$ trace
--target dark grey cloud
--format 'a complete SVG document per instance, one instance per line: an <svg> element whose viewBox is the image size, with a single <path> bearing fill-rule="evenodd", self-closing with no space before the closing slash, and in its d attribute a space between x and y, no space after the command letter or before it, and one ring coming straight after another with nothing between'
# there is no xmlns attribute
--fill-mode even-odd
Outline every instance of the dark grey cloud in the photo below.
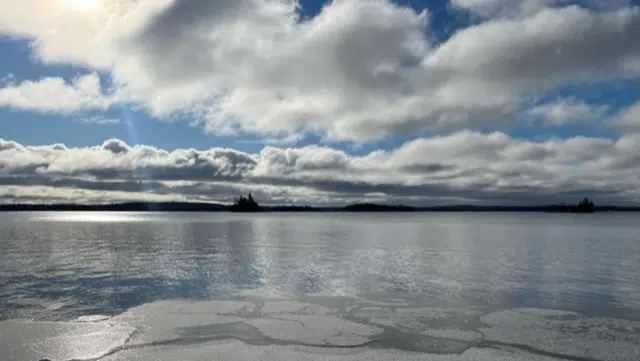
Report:
<svg viewBox="0 0 640 361"><path fill-rule="evenodd" d="M429 164L414 164L408 165L401 167L402 171L405 171L409 173L438 173L446 171L451 171L457 168L455 165L451 165L438 163L433 163Z"/></svg>
<svg viewBox="0 0 640 361"><path fill-rule="evenodd" d="M103 149L108 150L116 154L125 153L129 150L129 149L128 145L124 142L120 140L116 139L113 139L106 141L102 146Z"/></svg>
<svg viewBox="0 0 640 361"><path fill-rule="evenodd" d="M30 177L0 177L0 185L9 186L42 186L58 188L64 188L103 191L140 192L156 192L161 193L168 187L164 184L156 181L109 181L87 180L71 178L62 179L58 179L39 176L34 176Z"/></svg>

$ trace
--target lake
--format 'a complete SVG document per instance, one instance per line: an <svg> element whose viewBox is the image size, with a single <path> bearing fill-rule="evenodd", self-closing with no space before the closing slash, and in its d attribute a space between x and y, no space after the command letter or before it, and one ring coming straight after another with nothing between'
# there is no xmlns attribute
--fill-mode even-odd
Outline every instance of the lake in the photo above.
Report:
<svg viewBox="0 0 640 361"><path fill-rule="evenodd" d="M262 214L180 213L33 212L0 214L0 353L10 360L124 360L139 359L168 360L360 360L368 359L437 360L640 360L640 215L631 213L575 214L511 213L266 213Z"/></svg>

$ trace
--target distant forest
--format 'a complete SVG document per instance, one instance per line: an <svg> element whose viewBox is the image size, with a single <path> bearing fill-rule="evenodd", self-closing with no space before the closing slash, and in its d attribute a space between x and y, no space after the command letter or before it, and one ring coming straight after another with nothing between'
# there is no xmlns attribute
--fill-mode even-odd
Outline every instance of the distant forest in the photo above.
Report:
<svg viewBox="0 0 640 361"><path fill-rule="evenodd" d="M249 195L238 197L233 204L182 202L135 202L108 204L0 204L0 211L143 211L166 212L536 212L569 213L618 212L640 212L640 207L597 206L590 200L586 198L576 204L567 204L536 206L495 206L455 205L424 207L416 207L404 205L392 205L368 203L358 203L336 207L319 207L292 205L260 206L250 193Z"/></svg>

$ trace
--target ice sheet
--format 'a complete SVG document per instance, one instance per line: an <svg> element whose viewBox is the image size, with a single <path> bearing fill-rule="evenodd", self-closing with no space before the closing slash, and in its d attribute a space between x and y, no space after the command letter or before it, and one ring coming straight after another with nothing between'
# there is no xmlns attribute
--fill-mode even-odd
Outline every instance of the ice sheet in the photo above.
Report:
<svg viewBox="0 0 640 361"><path fill-rule="evenodd" d="M488 349L470 349L459 355L439 355L384 349L369 349L365 348L342 350L331 350L306 347L268 346L248 346L238 342L225 342L199 345L185 348L161 347L142 350L130 350L107 357L103 361L138 361L147 360L160 361L197 360L201 361L210 360L275 361L357 361L361 360L372 361L528 361L558 361L553 358L528 354L523 352Z"/></svg>
<svg viewBox="0 0 640 361"><path fill-rule="evenodd" d="M338 310L315 304L288 300L283 301L269 302L264 304L260 311L263 316L272 316L280 314L298 314L321 315L328 315L336 312Z"/></svg>
<svg viewBox="0 0 640 361"><path fill-rule="evenodd" d="M133 327L126 325L107 323L95 323L77 322L71 323L51 322L7 321L0 323L0 351L1 359L9 361L35 361L45 358L55 361L62 360L85 360L98 358L123 345L134 331Z"/></svg>
<svg viewBox="0 0 640 361"><path fill-rule="evenodd" d="M584 318L575 313L569 312L528 309L513 309L499 311L485 315L480 320L491 327L479 328L484 340L515 344L532 347L543 351L570 355L591 360L624 360L635 361L640 360L640 322L617 319L597 318Z"/></svg>
<svg viewBox="0 0 640 361"><path fill-rule="evenodd" d="M0 353L6 361L35 361L46 358L56 361L79 360L276 360L433 360L437 361L532 360L636 361L640 359L640 322L619 319L587 317L573 312L557 310L523 309L489 310L452 309L392 304L384 305L361 303L353 299L338 300L325 298L292 300L225 300L194 302L180 301L164 301L142 305L110 318L89 315L72 322L65 323L17 321L0 322Z"/></svg>

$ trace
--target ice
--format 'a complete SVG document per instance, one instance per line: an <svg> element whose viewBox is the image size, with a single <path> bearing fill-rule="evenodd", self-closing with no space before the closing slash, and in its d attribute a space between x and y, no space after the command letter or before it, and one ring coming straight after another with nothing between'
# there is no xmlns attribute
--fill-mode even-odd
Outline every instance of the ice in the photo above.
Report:
<svg viewBox="0 0 640 361"><path fill-rule="evenodd" d="M360 319L364 319L368 322L376 325L402 329L414 332L419 332L427 328L438 327L453 324L457 325L467 323L479 315L476 311L470 310L461 310L432 307L419 307L409 308L405 305L404 307L376 307L366 306L354 311L353 316Z"/></svg>
<svg viewBox="0 0 640 361"><path fill-rule="evenodd" d="M640 359L640 351L636 345L640 345L640 322L616 319L596 318L581 318L577 313L544 310L522 309L513 309L498 311L481 317L481 321L492 327L478 329L484 335L484 340L528 346L545 352L549 352L596 360L636 361Z"/></svg>
<svg viewBox="0 0 640 361"><path fill-rule="evenodd" d="M349 346L360 345L367 343L371 337L381 333L383 331L377 327L369 325L364 325L335 317L310 316L302 315L286 315L276 319L265 318L247 321L248 323L255 327L266 336L278 340L318 346L327 345Z"/></svg>
<svg viewBox="0 0 640 361"><path fill-rule="evenodd" d="M477 331L468 331L456 329L427 329L429 330L422 331L421 334L437 338L449 339L453 340L466 341L471 342L479 340L482 338L482 334Z"/></svg>
<svg viewBox="0 0 640 361"><path fill-rule="evenodd" d="M40 322L18 321L0 322L0 354L3 360L12 361L22 361L39 360L45 357L54 361L63 360L81 360L98 358L123 345L135 329L127 325L123 325L104 323L85 323Z"/></svg>
<svg viewBox="0 0 640 361"><path fill-rule="evenodd" d="M247 340L270 339L286 342L293 342L317 345L323 345L333 340L341 345L362 344L368 342L368 337L380 332L376 326L359 324L340 317L331 317L325 316L330 309L316 305L291 301L281 302L266 302L262 308L262 317L257 314L257 305L246 302L220 301L189 302L158 302L134 308L119 316L113 317L112 321L138 325L139 330L129 344L142 344L168 342L184 336L218 338L228 336ZM316 311L319 315L300 314ZM342 340L337 340L339 335Z"/></svg>
<svg viewBox="0 0 640 361"><path fill-rule="evenodd" d="M258 287L260 288L242 290L234 293L234 297L240 297L249 299L266 300L287 300L293 298L293 294L281 291L272 287Z"/></svg>
<svg viewBox="0 0 640 361"><path fill-rule="evenodd" d="M188 347L175 348L171 347L164 347L130 350L107 357L103 361L140 361L144 360L163 361L192 360L204 361L225 360L260 361L394 361L559 361L553 358L529 354L517 351L508 351L489 349L470 349L459 355L442 355L391 350L364 348L341 350L331 350L307 347L269 346L248 346L238 342L219 342Z"/></svg>
<svg viewBox="0 0 640 361"><path fill-rule="evenodd" d="M507 324L511 324L517 320L518 325L525 326L535 326L544 325L551 321L578 316L578 314L573 312L545 309L523 308L516 309L503 310L483 315L480 320L484 323L494 326Z"/></svg>
<svg viewBox="0 0 640 361"><path fill-rule="evenodd" d="M272 316L284 313L295 314L325 315L334 314L339 310L314 304L295 301L288 300L284 301L268 302L264 304L261 310L261 314L264 316Z"/></svg>
<svg viewBox="0 0 640 361"><path fill-rule="evenodd" d="M303 300L293 299L243 300L183 301L163 301L142 305L110 318L105 316L84 316L73 322L44 322L12 321L0 322L0 356L6 361L28 361L46 358L56 361L81 360L185 360L321 360L326 361L377 360L481 361L488 360L559 360L640 361L640 322L613 318L589 317L571 311L532 309L485 310L482 314L477 309L441 308L392 304L371 306L356 299L322 298L315 299L307 297Z"/></svg>
<svg viewBox="0 0 640 361"><path fill-rule="evenodd" d="M132 345L139 345L151 343L161 343L182 338L180 330L198 327L202 328L235 323L245 321L240 315L244 315L254 313L256 305L248 302L223 300L219 301L187 302L183 301L164 301L147 304L133 308L120 315L113 317L112 321L135 325L138 330L128 343Z"/></svg>
<svg viewBox="0 0 640 361"><path fill-rule="evenodd" d="M529 314L534 316L547 317L561 317L578 316L580 315L576 312L564 310L546 309L532 308L528 308L518 308L517 311L523 314Z"/></svg>
<svg viewBox="0 0 640 361"><path fill-rule="evenodd" d="M101 315L86 315L88 316L83 316L79 317L74 321L79 322L96 322L103 321L107 320L111 318L111 316Z"/></svg>

